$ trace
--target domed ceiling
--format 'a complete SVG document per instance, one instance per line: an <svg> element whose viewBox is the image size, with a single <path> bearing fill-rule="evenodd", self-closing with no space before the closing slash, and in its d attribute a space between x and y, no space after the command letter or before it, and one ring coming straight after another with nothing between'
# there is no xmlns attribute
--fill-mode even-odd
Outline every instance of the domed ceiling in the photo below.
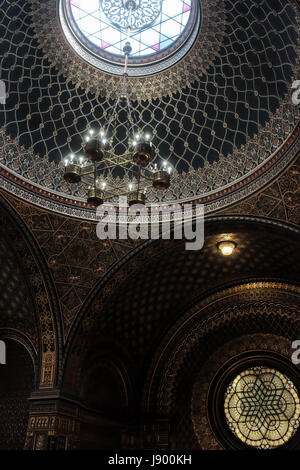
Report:
<svg viewBox="0 0 300 470"><path fill-rule="evenodd" d="M177 14L168 10L169 0L155 1L148 12L145 1L134 2L134 21L146 21L152 36L145 34L144 25L137 27L134 50L129 65L129 91L135 114L141 129L152 133L155 152L154 162L166 159L174 169L171 187L163 192L148 190L147 199L154 203L183 202L192 200L206 203L206 212L212 212L242 199L269 183L292 161L299 149L299 108L292 103L292 82L299 77L299 9L292 0L225 1L211 0L176 1ZM124 3L116 0L102 0L95 9L78 0L17 0L13 2L0 0L1 20L0 30L1 78L7 86L5 113L1 112L0 157L2 187L28 201L51 210L94 221L96 212L85 202L85 187L64 183L61 162L70 152L80 156L84 136L89 129L99 129L114 105L121 83L122 57L119 53L124 33L117 19ZM127 138L127 113L120 112L114 131L118 141L115 152L125 153ZM113 168L107 178L128 178L128 172Z"/></svg>

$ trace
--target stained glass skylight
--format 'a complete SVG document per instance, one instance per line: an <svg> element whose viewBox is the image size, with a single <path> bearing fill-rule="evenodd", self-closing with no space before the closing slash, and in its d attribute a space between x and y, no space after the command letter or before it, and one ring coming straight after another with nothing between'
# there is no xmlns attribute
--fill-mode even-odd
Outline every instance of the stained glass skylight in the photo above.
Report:
<svg viewBox="0 0 300 470"><path fill-rule="evenodd" d="M111 62L122 63L124 54L123 49L126 40L130 41L132 48L130 60L133 65L152 63L162 59L177 51L189 37L195 25L196 13L196 0L64 0L65 17L72 32L80 44L93 54Z"/></svg>
<svg viewBox="0 0 300 470"><path fill-rule="evenodd" d="M227 422L233 433L243 442L250 446L262 449L271 449L285 444L295 433L299 427L300 409L300 403L297 389L288 377L276 370L263 367L254 367L239 374L230 385L227 390L225 398L224 409Z"/></svg>

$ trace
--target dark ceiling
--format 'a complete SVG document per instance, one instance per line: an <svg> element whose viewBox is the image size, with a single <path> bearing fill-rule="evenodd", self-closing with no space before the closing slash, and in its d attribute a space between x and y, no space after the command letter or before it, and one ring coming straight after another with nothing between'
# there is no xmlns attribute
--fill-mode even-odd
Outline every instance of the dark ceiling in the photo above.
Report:
<svg viewBox="0 0 300 470"><path fill-rule="evenodd" d="M122 269L118 277L125 280L119 283L110 280L110 294L103 297L101 290L98 297L93 294L93 301L89 307L85 306L85 325L92 321L90 336L86 337L84 331L79 330L77 344L82 353L88 347L85 341L87 337L88 345L93 345L92 337L98 335L103 338L116 338L134 357L136 367L141 367L142 372L147 357L152 355L173 324L199 300L222 288L251 281L271 281L293 283L300 280L299 262L298 235L291 231L250 222L211 222L206 223L205 245L201 251L186 251L183 241L159 241L144 249L139 262L139 254L126 264L129 275L122 275ZM233 256L223 257L215 245L225 237L231 237L238 245Z"/></svg>
<svg viewBox="0 0 300 470"><path fill-rule="evenodd" d="M1 203L0 210L0 223L1 227L0 236L1 243L0 262L1 267L0 276L0 326L3 328L12 328L26 333L37 348L37 338L36 309L33 290L26 275L25 263L31 255L22 234L13 222Z"/></svg>

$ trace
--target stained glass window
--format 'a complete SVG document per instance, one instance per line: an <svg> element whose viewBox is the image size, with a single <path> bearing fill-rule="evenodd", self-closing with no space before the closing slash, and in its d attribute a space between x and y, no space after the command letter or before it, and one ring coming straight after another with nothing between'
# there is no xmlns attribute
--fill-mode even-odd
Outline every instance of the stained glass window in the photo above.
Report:
<svg viewBox="0 0 300 470"><path fill-rule="evenodd" d="M129 38L132 48L131 59L146 58L167 50L173 51L174 45L186 39L195 19L195 7L194 0L74 0L64 0L69 23L80 42L86 46L89 44L93 52L102 55L104 51L108 60L110 56L123 56L123 48L129 32Z"/></svg>
<svg viewBox="0 0 300 470"><path fill-rule="evenodd" d="M229 426L233 433L242 441L250 446L262 449L269 449L277 447L286 443L294 434L299 427L300 407L299 397L296 389L293 383L284 375L276 370L263 367L256 367L247 370L239 374L229 386L226 393L224 407L226 419Z"/></svg>

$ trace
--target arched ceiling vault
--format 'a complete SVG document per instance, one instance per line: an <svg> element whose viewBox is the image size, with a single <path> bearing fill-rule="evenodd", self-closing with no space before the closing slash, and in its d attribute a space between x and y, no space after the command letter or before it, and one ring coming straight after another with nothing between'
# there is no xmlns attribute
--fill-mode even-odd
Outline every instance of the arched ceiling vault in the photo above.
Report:
<svg viewBox="0 0 300 470"><path fill-rule="evenodd" d="M107 282L99 285L81 311L68 341L66 352L70 371L80 367L80 357L88 352L88 344L98 336L117 338L127 349L133 358L141 380L148 361L165 334L181 315L201 299L222 288L250 282L268 281L272 282L295 283L299 281L298 245L299 237L297 230L273 226L269 223L244 217L229 217L224 216L206 222L205 244L203 250L196 252L186 251L183 241L163 241L155 242L134 254ZM232 257L223 257L218 250L216 244L227 234L237 243L237 248ZM68 375L65 382L69 384Z"/></svg>
<svg viewBox="0 0 300 470"><path fill-rule="evenodd" d="M56 378L59 356L61 352L61 323L56 294L52 279L44 258L34 238L24 223L5 199L1 195L0 202L2 262L1 277L1 311L0 334L12 338L16 338L28 348L33 350L39 363L35 365L39 373L36 384L37 388L54 386Z"/></svg>

